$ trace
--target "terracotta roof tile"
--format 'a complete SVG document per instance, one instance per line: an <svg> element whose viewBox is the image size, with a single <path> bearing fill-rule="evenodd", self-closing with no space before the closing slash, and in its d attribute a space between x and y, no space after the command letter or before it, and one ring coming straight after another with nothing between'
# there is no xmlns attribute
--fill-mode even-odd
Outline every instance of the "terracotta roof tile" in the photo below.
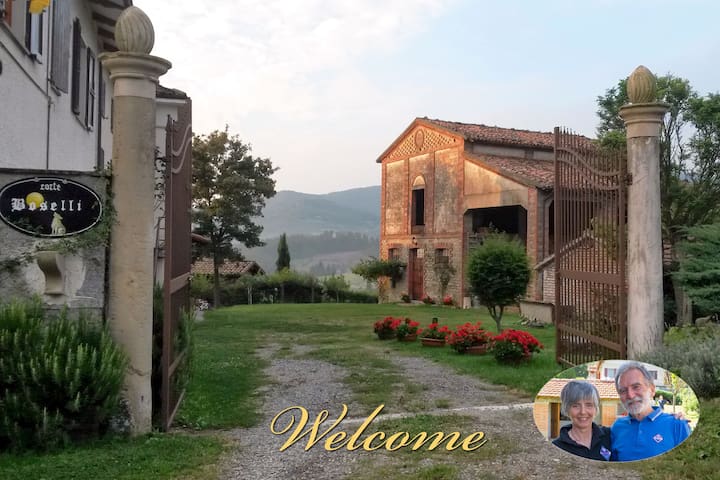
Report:
<svg viewBox="0 0 720 480"><path fill-rule="evenodd" d="M439 120L438 119L420 118L422 120L453 132L464 137L467 141L494 144L534 148L548 150L554 150L554 136L552 132L541 132L537 131L523 130L478 124L471 124Z"/></svg>
<svg viewBox="0 0 720 480"><path fill-rule="evenodd" d="M242 261L230 262L226 261L220 265L219 271L220 275L232 275L255 274L263 274L264 272L260 266L255 261ZM212 259L205 258L196 261L192 265L191 270L191 274L212 275L214 272Z"/></svg>
<svg viewBox="0 0 720 480"><path fill-rule="evenodd" d="M475 160L489 167L498 173L504 174L522 183L542 189L552 189L554 185L554 161L526 159L514 157L505 157L490 155L464 153L468 159Z"/></svg>
<svg viewBox="0 0 720 480"><path fill-rule="evenodd" d="M562 388L573 379L553 378L544 385L538 393L536 397L544 397L559 398ZM618 395L613 381L606 381L594 379L587 379L586 381L593 384L597 389L601 400L602 399L619 399L619 395Z"/></svg>

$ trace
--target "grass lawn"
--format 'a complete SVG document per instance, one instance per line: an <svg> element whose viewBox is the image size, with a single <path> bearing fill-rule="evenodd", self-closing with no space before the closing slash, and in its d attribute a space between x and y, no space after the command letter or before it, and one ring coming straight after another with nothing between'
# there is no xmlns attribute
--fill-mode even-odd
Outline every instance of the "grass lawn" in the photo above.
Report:
<svg viewBox="0 0 720 480"><path fill-rule="evenodd" d="M271 305L237 306L206 313L206 320L196 326L197 344L193 382L178 417L179 424L199 428L221 428L252 425L256 418L257 398L251 393L265 381L259 372L264 362L250 353L256 348L273 344L281 347L277 355L288 353L290 345L299 343L313 346L311 357L342 366L353 372L348 380L357 401L367 408L367 413L389 398L394 385L403 384L410 393L415 386L411 381L396 374L389 361L376 353L378 349L392 349L399 354L425 356L459 371L517 389L529 395L533 394L560 369L554 362L554 327L529 329L546 347L540 354L536 354L530 363L519 368L498 365L492 357L459 355L449 348L437 349L422 347L419 342L378 341L372 329L373 322L387 315L411 317L426 327L434 316L451 327L480 320L489 331L496 332L495 323L483 309L465 310L435 306L425 306L361 304L306 304L284 305ZM506 314L502 326L521 328L518 315ZM408 399L408 404L399 406L411 410L419 408Z"/></svg>
<svg viewBox="0 0 720 480"><path fill-rule="evenodd" d="M134 439L130 441L122 439L101 441L73 447L57 453L14 455L4 454L0 455L0 478L4 480L49 480L62 479L85 480L112 479L117 480L177 479L179 478L205 480L217 478L216 466L221 455L228 447L221 439L212 436L166 435L151 435Z"/></svg>
<svg viewBox="0 0 720 480"><path fill-rule="evenodd" d="M196 343L192 382L176 422L187 428L207 430L250 426L259 423L260 399L256 390L270 381L261 372L266 362L255 353L256 349L273 348L273 356L291 355L291 346L299 343L312 347L306 355L342 366L353 372L347 380L356 401L371 410L388 398L400 382L411 394L416 385L396 373L389 361L378 353L389 349L392 353L426 357L461 372L495 383L508 385L529 397L561 369L554 362L554 328L523 328L516 315L506 314L502 325L530 331L546 346L529 364L518 367L500 366L489 356L460 356L447 347L440 349L422 347L419 342L378 341L372 330L372 323L386 315L410 317L425 326L435 317L451 327L467 322L482 320L488 330L495 332L495 324L484 311L455 309L432 306L326 304L238 306L206 313L205 320L196 325ZM0 479L80 479L111 478L116 479L175 478L204 480L216 477L218 460L229 447L219 436L170 434L149 436L127 441L102 441L53 454L0 455ZM645 479L656 480L685 478L696 479L715 478L720 468L720 400L701 401L701 417L698 429L685 443L670 453L653 460L631 463L628 467L642 472ZM374 479L380 474L386 478L455 479L459 475L452 455L439 457L431 466L420 462L424 454L398 451L404 462L415 466L411 475L387 465L368 472ZM461 427L465 420L460 416L432 417L419 416L376 426L392 430L420 431L439 421ZM485 455L501 455L514 448L512 438L505 443L495 442L478 450ZM413 404L411 398L401 408L418 412L423 406Z"/></svg>

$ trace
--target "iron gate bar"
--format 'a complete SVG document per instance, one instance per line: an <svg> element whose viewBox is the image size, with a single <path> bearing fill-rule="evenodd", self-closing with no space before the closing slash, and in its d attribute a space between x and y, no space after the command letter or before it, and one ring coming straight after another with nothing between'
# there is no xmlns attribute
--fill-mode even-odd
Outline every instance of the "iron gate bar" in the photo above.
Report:
<svg viewBox="0 0 720 480"><path fill-rule="evenodd" d="M626 175L624 155L620 152L613 154L602 152L586 138L574 134L566 129L555 128L555 185L554 192L555 222L555 295L557 334L556 361L568 365L576 365L603 358L626 358L625 208L626 204Z"/></svg>
<svg viewBox="0 0 720 480"><path fill-rule="evenodd" d="M165 235L164 294L164 309L162 355L161 410L161 427L165 432L169 429L185 395L185 389L177 393L173 387L173 379L179 367L187 357L188 348L176 352L175 334L180 324L182 315L190 311L189 297L191 224L190 212L191 192L191 143L192 139L191 120L191 104L189 98L185 105L178 110L178 121L173 121L169 115L166 131L165 214Z"/></svg>

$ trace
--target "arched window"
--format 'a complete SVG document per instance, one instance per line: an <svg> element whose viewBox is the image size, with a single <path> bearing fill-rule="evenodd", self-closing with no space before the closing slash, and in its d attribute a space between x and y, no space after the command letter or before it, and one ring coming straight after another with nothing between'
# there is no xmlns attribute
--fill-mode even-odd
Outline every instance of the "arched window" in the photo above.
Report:
<svg viewBox="0 0 720 480"><path fill-rule="evenodd" d="M413 182L412 189L411 218L411 226L422 226L426 223L424 221L425 199L425 182L422 176L417 176Z"/></svg>

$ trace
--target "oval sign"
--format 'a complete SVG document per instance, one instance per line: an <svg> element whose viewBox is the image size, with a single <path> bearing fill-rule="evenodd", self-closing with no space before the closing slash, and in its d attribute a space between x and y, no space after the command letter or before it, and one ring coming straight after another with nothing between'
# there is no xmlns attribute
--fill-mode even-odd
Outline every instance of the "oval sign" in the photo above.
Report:
<svg viewBox="0 0 720 480"><path fill-rule="evenodd" d="M102 215L102 200L91 188L72 180L56 177L35 177L18 180L3 187L0 191L0 218L11 227L26 234L42 237L64 237L84 232L98 223Z"/></svg>

